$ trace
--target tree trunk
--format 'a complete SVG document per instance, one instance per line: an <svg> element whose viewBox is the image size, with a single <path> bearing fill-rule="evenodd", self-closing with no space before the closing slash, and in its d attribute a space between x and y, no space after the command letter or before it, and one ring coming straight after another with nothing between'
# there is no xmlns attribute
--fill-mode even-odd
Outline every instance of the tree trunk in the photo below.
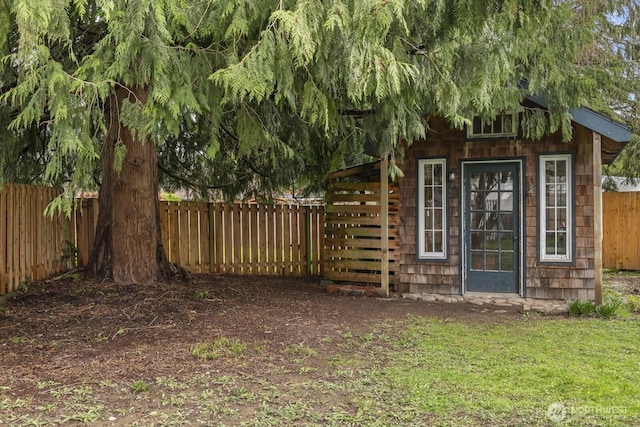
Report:
<svg viewBox="0 0 640 427"><path fill-rule="evenodd" d="M102 166L103 178L99 196L99 210L95 241L89 258L86 274L111 279L118 283L134 283L138 284L166 280L171 273L173 267L168 261L161 241L158 192L158 170L156 146L151 140L139 140L121 123L120 112L122 104L125 99L144 104L148 93L147 88L136 88L129 90L119 86L109 98L105 108L105 118L107 129L102 155ZM115 149L119 140L127 150L120 171L114 169Z"/></svg>

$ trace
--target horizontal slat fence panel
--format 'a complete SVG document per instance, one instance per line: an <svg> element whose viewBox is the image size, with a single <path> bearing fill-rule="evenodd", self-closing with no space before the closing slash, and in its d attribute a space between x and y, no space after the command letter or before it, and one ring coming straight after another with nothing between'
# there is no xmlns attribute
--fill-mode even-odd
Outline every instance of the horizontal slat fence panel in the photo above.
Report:
<svg viewBox="0 0 640 427"><path fill-rule="evenodd" d="M603 197L603 267L628 270L640 270L640 192L604 192Z"/></svg>
<svg viewBox="0 0 640 427"><path fill-rule="evenodd" d="M61 189L20 184L5 183L0 194L0 295L18 290L21 283L42 279L65 270L66 264L63 255L66 243L70 239L68 222L60 215L55 214L53 218L43 215L47 205L61 193Z"/></svg>
<svg viewBox="0 0 640 427"><path fill-rule="evenodd" d="M325 199L325 230L324 278L329 280L381 284L382 278L382 257L381 198L380 168L378 162L366 168L360 167L340 171L329 176L328 190ZM394 284L398 283L399 249L399 188L397 183L389 183L388 205L389 249L389 283Z"/></svg>
<svg viewBox="0 0 640 427"><path fill-rule="evenodd" d="M324 246L324 207L316 205L279 204L275 205L236 203L160 202L160 218L162 234L162 242L169 261L180 265L190 272L203 273L208 272L253 275L322 275L322 250ZM97 199L82 200L73 218L75 242L78 249L80 265L86 265L89 251L93 244L98 208Z"/></svg>

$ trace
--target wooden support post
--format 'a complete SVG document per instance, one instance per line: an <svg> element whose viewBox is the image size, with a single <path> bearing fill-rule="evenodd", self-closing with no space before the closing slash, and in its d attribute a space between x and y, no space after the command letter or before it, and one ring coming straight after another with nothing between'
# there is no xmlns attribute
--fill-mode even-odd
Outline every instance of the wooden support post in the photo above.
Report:
<svg viewBox="0 0 640 427"><path fill-rule="evenodd" d="M386 154L381 161L380 175L381 183L380 192L381 216L380 220L381 232L381 294L385 297L389 297L389 215L389 211L388 168L388 157Z"/></svg>
<svg viewBox="0 0 640 427"><path fill-rule="evenodd" d="M593 160L593 166L594 224L594 265L595 283L594 287L595 291L595 303L598 305L602 304L603 291L602 290L602 279L603 253L602 249L603 231L602 190L601 186L602 180L601 172L602 168L601 149L601 136L593 131L593 150L592 154Z"/></svg>

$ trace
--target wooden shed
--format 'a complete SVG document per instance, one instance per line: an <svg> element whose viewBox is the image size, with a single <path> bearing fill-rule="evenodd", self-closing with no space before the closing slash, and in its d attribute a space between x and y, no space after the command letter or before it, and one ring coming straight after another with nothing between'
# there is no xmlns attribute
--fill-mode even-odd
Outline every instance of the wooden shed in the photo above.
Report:
<svg viewBox="0 0 640 427"><path fill-rule="evenodd" d="M572 110L573 128L571 141L564 143L559 132L534 140L522 137L518 114L502 113L489 122L476 117L467 129L453 129L443 118L429 118L429 132L425 140L414 141L406 150L403 165L404 177L389 185L389 278L394 290L449 295L498 295L544 299L566 299L601 300L602 222L601 166L613 160L632 136L628 128L588 109ZM327 196L327 236L332 245L325 258L325 277L334 280L356 281L358 277L370 283L383 283L385 277L375 280L374 275L384 275L381 259L370 254L386 244L359 240L369 225L381 228L381 194L376 193L386 181L378 171L384 161L337 172L330 176L330 190ZM342 178L360 176L360 184L341 182ZM526 101L545 108L543 100L531 97ZM382 240L382 229L374 237Z"/></svg>

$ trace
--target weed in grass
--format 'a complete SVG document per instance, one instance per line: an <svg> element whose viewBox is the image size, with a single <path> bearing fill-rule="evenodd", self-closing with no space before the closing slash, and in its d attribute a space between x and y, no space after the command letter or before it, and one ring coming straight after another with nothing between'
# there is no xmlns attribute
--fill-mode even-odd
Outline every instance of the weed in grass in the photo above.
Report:
<svg viewBox="0 0 640 427"><path fill-rule="evenodd" d="M26 338L19 336L13 336L15 337L10 337L9 341L14 344L19 344L25 342L26 342Z"/></svg>
<svg viewBox="0 0 640 427"><path fill-rule="evenodd" d="M58 386L60 383L56 381L52 381L50 380L48 381L40 381L36 384L36 388L39 390L41 390L47 388Z"/></svg>
<svg viewBox="0 0 640 427"><path fill-rule="evenodd" d="M238 357L243 354L247 345L236 339L230 339L225 337L221 337L210 343L199 343L194 346L191 353L196 357L202 359L202 360L213 359L220 357Z"/></svg>
<svg viewBox="0 0 640 427"><path fill-rule="evenodd" d="M295 344L285 349L285 353L292 355L299 355L305 358L317 356L317 351L312 348L307 346L303 344Z"/></svg>
<svg viewBox="0 0 640 427"><path fill-rule="evenodd" d="M600 318L607 319L613 318L621 315L620 310L622 306L619 302L611 302L607 303L604 303L595 307L595 315Z"/></svg>
<svg viewBox="0 0 640 427"><path fill-rule="evenodd" d="M54 388L49 390L49 394L54 397L58 399L60 399L73 394L73 389L69 387L57 387L59 388Z"/></svg>
<svg viewBox="0 0 640 427"><path fill-rule="evenodd" d="M187 399L185 394L180 394L176 395L163 393L161 399L161 404L164 406L183 407Z"/></svg>
<svg viewBox="0 0 640 427"><path fill-rule="evenodd" d="M335 354L327 357L327 363L331 366L339 368L353 368L361 366L364 362L357 358L352 358L346 357L341 354Z"/></svg>
<svg viewBox="0 0 640 427"><path fill-rule="evenodd" d="M185 383L181 383L176 380L175 378L167 377L157 377L156 380L156 384L158 385L167 387L172 390L181 390L188 389L189 385Z"/></svg>
<svg viewBox="0 0 640 427"><path fill-rule="evenodd" d="M72 390L73 394L76 398L80 400L84 400L93 394L93 390L92 387L88 386L80 386L82 387L75 388Z"/></svg>
<svg viewBox="0 0 640 427"><path fill-rule="evenodd" d="M215 395L215 393L211 390L205 390L201 392L199 398L201 399L199 400L207 401L212 399Z"/></svg>
<svg viewBox="0 0 640 427"><path fill-rule="evenodd" d="M35 408L39 411L44 412L52 412L57 411L58 408L56 404L52 403L49 403L49 404L38 406Z"/></svg>
<svg viewBox="0 0 640 427"><path fill-rule="evenodd" d="M367 334L363 334L359 335L360 340L364 341L365 342L370 342L374 341L375 337L373 333L369 333Z"/></svg>
<svg viewBox="0 0 640 427"><path fill-rule="evenodd" d="M28 406L31 401L20 398L17 398L14 400L7 397L0 400L0 410L4 411L8 411Z"/></svg>
<svg viewBox="0 0 640 427"><path fill-rule="evenodd" d="M586 317L591 316L606 319L617 317L625 317L629 314L624 300L617 291L609 290L604 292L603 304L597 305L592 301L574 300L568 303L569 316L577 316Z"/></svg>
<svg viewBox="0 0 640 427"><path fill-rule="evenodd" d="M2 306L0 306L0 315L4 314L6 312L6 308Z"/></svg>
<svg viewBox="0 0 640 427"><path fill-rule="evenodd" d="M141 393L149 391L150 387L150 386L147 382L140 380L136 380L135 382L134 380L130 386L131 390L136 393Z"/></svg>
<svg viewBox="0 0 640 427"><path fill-rule="evenodd" d="M593 315L595 312L596 306L595 302L588 300L574 300L568 303L568 311L570 316L580 316L584 317Z"/></svg>
<svg viewBox="0 0 640 427"><path fill-rule="evenodd" d="M83 408L83 410L77 412L70 416L64 418L63 423L67 423L69 421L78 421L84 423L92 423L96 421L100 418L100 413L104 406L101 405L94 406L96 407Z"/></svg>
<svg viewBox="0 0 640 427"><path fill-rule="evenodd" d="M301 374L305 374L317 371L317 368L310 367L304 366L302 367L301 367L299 371Z"/></svg>
<svg viewBox="0 0 640 427"><path fill-rule="evenodd" d="M30 283L31 283L31 277L27 275L18 285L18 290L23 293L24 293L28 292L28 288Z"/></svg>
<svg viewBox="0 0 640 427"><path fill-rule="evenodd" d="M249 390L244 387L239 387L231 390L230 394L234 400L243 402L250 403L256 400L256 395Z"/></svg>
<svg viewBox="0 0 640 427"><path fill-rule="evenodd" d="M629 311L636 314L640 314L640 295L628 295L626 298L626 306Z"/></svg>

